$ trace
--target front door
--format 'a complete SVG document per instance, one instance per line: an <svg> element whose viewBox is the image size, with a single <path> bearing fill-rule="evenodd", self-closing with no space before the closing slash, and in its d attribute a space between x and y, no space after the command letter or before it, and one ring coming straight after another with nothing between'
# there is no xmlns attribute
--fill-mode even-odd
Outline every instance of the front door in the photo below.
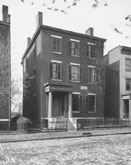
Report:
<svg viewBox="0 0 131 165"><path fill-rule="evenodd" d="M53 98L52 102L53 100L52 107L52 111L53 117L64 116L64 110L65 104L64 106L65 102L64 100L66 99L64 99L65 97L64 93L60 92L54 92L53 94Z"/></svg>

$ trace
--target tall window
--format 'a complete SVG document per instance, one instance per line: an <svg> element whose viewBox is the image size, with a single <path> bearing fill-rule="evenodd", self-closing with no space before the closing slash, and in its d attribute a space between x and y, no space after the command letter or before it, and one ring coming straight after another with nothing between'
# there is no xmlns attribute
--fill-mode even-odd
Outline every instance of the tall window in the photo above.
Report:
<svg viewBox="0 0 131 165"><path fill-rule="evenodd" d="M86 96L86 107L88 112L96 112L96 95L94 94L88 94L90 95Z"/></svg>
<svg viewBox="0 0 131 165"><path fill-rule="evenodd" d="M91 83L95 83L96 81L96 68L93 66L88 66L88 82Z"/></svg>
<svg viewBox="0 0 131 165"><path fill-rule="evenodd" d="M126 71L131 71L131 59L125 59L125 67Z"/></svg>
<svg viewBox="0 0 131 165"><path fill-rule="evenodd" d="M129 78L127 78L126 81L126 90L131 90L131 79Z"/></svg>
<svg viewBox="0 0 131 165"><path fill-rule="evenodd" d="M72 56L79 56L79 42L71 41L70 42L70 52Z"/></svg>
<svg viewBox="0 0 131 165"><path fill-rule="evenodd" d="M49 70L50 74L50 78L52 79L61 80L61 69L62 71L61 65L63 64L59 63L52 62L51 64L50 62L50 72Z"/></svg>
<svg viewBox="0 0 131 165"><path fill-rule="evenodd" d="M72 94L72 111L79 112L81 110L82 106L82 96L79 94Z"/></svg>
<svg viewBox="0 0 131 165"><path fill-rule="evenodd" d="M69 80L76 82L82 81L82 68L78 65L69 65Z"/></svg>
<svg viewBox="0 0 131 165"><path fill-rule="evenodd" d="M94 58L96 57L95 50L95 45L93 44L87 44L87 57L95 59Z"/></svg>
<svg viewBox="0 0 131 165"><path fill-rule="evenodd" d="M60 53L61 53L61 38L53 37L52 38L53 49L52 47L53 51L53 52Z"/></svg>

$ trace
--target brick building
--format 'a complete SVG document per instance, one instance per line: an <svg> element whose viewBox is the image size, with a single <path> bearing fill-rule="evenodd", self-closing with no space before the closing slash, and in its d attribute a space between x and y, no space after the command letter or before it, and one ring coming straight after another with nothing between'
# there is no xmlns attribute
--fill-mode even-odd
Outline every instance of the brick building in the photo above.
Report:
<svg viewBox="0 0 131 165"><path fill-rule="evenodd" d="M32 39L28 38L28 45L22 59L24 82L23 115L27 117L34 121L41 122L47 119L49 128L55 128L58 121L64 122L66 118L76 129L76 123L77 119L84 118L99 119L103 118L104 112L104 101L103 97L104 93L103 86L103 79L102 75L103 67L103 51L105 39L96 37L93 34L93 28L89 28L86 32L86 34L82 34L70 31L60 29L43 25L42 24L42 14L43 13L39 12L37 18L37 29Z"/></svg>
<svg viewBox="0 0 131 165"><path fill-rule="evenodd" d="M9 128L10 114L11 110L10 105L10 93L11 75L11 69L10 46L10 17L8 14L8 8L7 6L3 6L2 11L3 16L3 20L1 21L0 22L0 129L7 129Z"/></svg>
<svg viewBox="0 0 131 165"><path fill-rule="evenodd" d="M105 92L106 90L105 97L105 102L106 116L109 117L113 117L119 119L125 120L126 119L130 119L131 121L131 47L122 46L118 46L116 47L108 52L108 53L104 58L106 68L105 71L105 81L106 79L105 88Z"/></svg>

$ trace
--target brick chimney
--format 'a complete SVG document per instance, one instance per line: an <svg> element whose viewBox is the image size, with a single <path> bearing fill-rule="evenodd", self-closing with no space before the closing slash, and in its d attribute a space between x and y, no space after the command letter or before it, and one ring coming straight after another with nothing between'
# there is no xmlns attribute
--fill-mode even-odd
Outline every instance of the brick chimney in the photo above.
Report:
<svg viewBox="0 0 131 165"><path fill-rule="evenodd" d="M27 39L27 45L28 47L31 42L31 38L29 36Z"/></svg>
<svg viewBox="0 0 131 165"><path fill-rule="evenodd" d="M8 14L8 6L3 5L2 8L3 20L4 22L8 22L9 24L10 20L10 16Z"/></svg>
<svg viewBox="0 0 131 165"><path fill-rule="evenodd" d="M37 28L41 25L43 24L43 13L42 12L38 12L36 19L36 24Z"/></svg>
<svg viewBox="0 0 131 165"><path fill-rule="evenodd" d="M87 29L85 33L88 35L93 36L94 36L94 29L91 27Z"/></svg>

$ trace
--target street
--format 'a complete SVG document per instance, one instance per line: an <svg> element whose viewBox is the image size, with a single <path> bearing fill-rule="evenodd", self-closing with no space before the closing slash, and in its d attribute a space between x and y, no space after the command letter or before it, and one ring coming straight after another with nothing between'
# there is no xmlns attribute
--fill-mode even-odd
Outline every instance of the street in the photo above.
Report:
<svg viewBox="0 0 131 165"><path fill-rule="evenodd" d="M42 140L34 141L6 143L0 143L0 165L131 165L131 135L127 134L129 135L121 135L99 136L94 137L74 138L64 139L52 140Z"/></svg>

